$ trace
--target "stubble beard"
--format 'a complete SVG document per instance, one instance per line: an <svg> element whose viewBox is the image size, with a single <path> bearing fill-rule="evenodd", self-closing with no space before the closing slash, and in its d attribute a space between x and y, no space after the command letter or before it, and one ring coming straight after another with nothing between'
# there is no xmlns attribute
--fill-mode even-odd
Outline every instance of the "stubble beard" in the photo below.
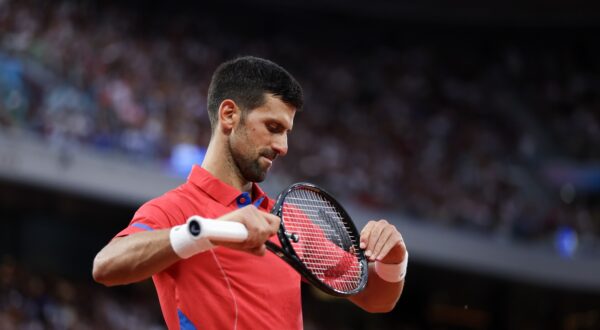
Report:
<svg viewBox="0 0 600 330"><path fill-rule="evenodd" d="M256 155L249 155L242 150L240 150L233 145L230 138L229 143L229 151L234 164L233 164L237 169L239 173L246 181L251 182L262 182L266 177L267 173L267 169L262 169L260 165L259 160L261 153L257 152ZM249 141L245 131L239 133L243 133L242 140L245 141Z"/></svg>

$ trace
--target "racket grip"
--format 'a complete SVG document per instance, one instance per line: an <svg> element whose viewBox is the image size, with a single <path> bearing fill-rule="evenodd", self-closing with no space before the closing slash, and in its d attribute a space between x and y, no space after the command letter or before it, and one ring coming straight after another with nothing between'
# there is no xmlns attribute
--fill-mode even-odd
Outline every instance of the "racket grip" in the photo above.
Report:
<svg viewBox="0 0 600 330"><path fill-rule="evenodd" d="M208 219L197 216L193 216L187 221L197 221L199 225L199 233L197 237L200 238L205 237L209 239L215 239L220 241L235 242L242 242L246 240L248 236L248 232L246 228L242 223L229 221Z"/></svg>

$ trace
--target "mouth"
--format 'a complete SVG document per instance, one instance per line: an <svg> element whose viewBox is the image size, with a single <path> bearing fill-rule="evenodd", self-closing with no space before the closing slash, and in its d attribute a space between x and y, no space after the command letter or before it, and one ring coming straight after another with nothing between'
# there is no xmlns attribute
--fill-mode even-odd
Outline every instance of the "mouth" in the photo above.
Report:
<svg viewBox="0 0 600 330"><path fill-rule="evenodd" d="M267 164L268 168L269 167L272 165L274 158L270 158L266 156L261 156L261 158L265 160Z"/></svg>
<svg viewBox="0 0 600 330"><path fill-rule="evenodd" d="M261 157L265 158L269 163L272 163L277 157L277 153L275 152L266 152L261 154Z"/></svg>
<svg viewBox="0 0 600 330"><path fill-rule="evenodd" d="M264 150L266 151L260 154L260 158L263 158L264 160L265 165L266 169L270 169L272 167L273 161L277 158L278 154L275 152L271 150Z"/></svg>

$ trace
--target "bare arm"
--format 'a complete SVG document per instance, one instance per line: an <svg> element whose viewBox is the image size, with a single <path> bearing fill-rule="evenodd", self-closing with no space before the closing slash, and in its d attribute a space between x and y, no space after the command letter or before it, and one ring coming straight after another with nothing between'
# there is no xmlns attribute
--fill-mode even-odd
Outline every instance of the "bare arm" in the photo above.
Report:
<svg viewBox="0 0 600 330"><path fill-rule="evenodd" d="M110 286L125 284L141 281L165 269L181 259L174 252L169 239L170 229L152 231L136 233L125 237L115 238L97 254L94 260L92 273L95 281ZM254 206L250 205L222 216L219 220L237 221L243 223L248 230L248 238L242 243L211 242L216 245L220 245L262 256L265 252L265 241L277 232L280 220L277 216L257 210Z"/></svg>
<svg viewBox="0 0 600 330"><path fill-rule="evenodd" d="M366 256L372 261L378 260L380 262L390 264L399 264L404 260L406 249L401 235L394 226L383 220L378 221L370 221L363 229L361 233L361 248L364 248ZM396 283L387 282L381 279L375 271L373 262L369 262L369 279L366 288L360 293L349 298L349 300L365 310L374 313L389 312L394 308L402 293L404 285L404 280Z"/></svg>
<svg viewBox="0 0 600 330"><path fill-rule="evenodd" d="M170 229L163 229L154 231L140 232L124 237L118 237L113 240L98 253L94 260L93 267L93 274L94 280L108 286L131 283L141 281L168 267L180 259L173 250L170 243L169 236Z"/></svg>

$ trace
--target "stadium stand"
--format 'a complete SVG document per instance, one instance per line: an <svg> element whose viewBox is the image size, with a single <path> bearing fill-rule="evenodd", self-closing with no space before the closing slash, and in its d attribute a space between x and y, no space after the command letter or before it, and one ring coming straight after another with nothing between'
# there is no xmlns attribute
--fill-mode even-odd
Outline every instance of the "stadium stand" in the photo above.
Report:
<svg viewBox="0 0 600 330"><path fill-rule="evenodd" d="M299 179L319 183L337 195L364 208L400 213L416 222L426 222L443 229L456 229L516 244L543 243L567 258L599 255L600 215L600 51L594 30L557 30L454 27L444 31L387 22L357 27L339 26L326 15L302 24L284 24L289 15L274 21L277 29L250 25L240 15L233 27L223 28L212 12L177 13L174 17L149 13L109 3L62 1L49 5L33 0L0 0L0 131L39 137L51 148L90 149L103 155L119 155L133 163L155 163L167 169L176 151L191 145L200 153L211 135L204 102L210 73L221 60L244 54L263 56L281 63L299 78L307 96L306 109L298 115L287 156L276 163L274 171L279 180L289 182ZM39 277L6 256L0 263L0 328L114 329L159 328L163 325L156 305L142 300L155 298L145 291L114 295L71 279ZM444 304L452 294L442 290L427 303L429 320L440 317L442 324L452 324L443 315L462 315ZM591 329L600 324L596 314L574 314L565 318L565 329ZM465 319L481 321L476 325L457 322L455 328L488 328L498 317L464 309ZM507 320L496 329L527 327L527 323ZM498 294L504 287L473 295L485 302L485 293ZM318 321L307 316L307 329L319 329ZM511 302L524 297L512 291L503 301ZM399 322L389 319L379 324L383 329ZM433 327L435 323L414 323L414 328ZM459 287L469 291L469 282Z"/></svg>
<svg viewBox="0 0 600 330"><path fill-rule="evenodd" d="M185 144L205 146L210 133L205 108L205 93L210 70L223 59L236 54L252 53L281 60L298 73L308 96L307 107L290 142L292 152L277 169L288 176L316 182L369 206L395 208L421 219L524 239L546 239L565 225L587 239L598 234L598 182L592 185L569 181L569 177L588 174L597 178L600 137L598 107L598 47L585 38L561 47L514 38L505 42L473 44L458 40L448 43L437 40L378 42L362 40L368 50L346 51L343 39L326 48L297 36L266 35L272 43L220 31L216 19L202 17L201 31L185 16L176 23L160 22L161 33L142 31L142 17L117 8L98 15L87 7L66 1L47 10L24 2L3 2L2 31L2 126L35 132L56 143L83 144L102 150L118 150L139 159L166 161L176 147Z"/></svg>

